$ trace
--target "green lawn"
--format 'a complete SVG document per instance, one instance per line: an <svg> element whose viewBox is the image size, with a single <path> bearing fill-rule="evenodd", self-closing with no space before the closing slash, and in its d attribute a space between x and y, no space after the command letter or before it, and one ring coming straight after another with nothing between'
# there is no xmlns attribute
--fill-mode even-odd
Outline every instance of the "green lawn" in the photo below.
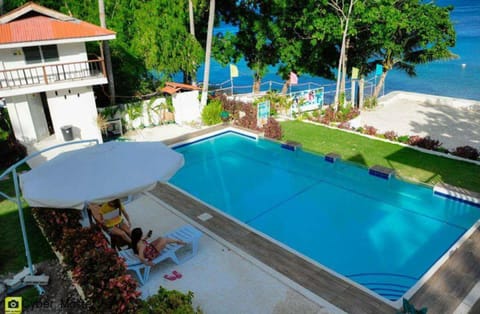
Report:
<svg viewBox="0 0 480 314"><path fill-rule="evenodd" d="M432 185L442 182L475 191L480 193L480 166L469 163L423 153L413 149L394 144L367 138L363 136L321 126L297 121L287 121L281 123L283 131L283 140L289 140L299 142L303 145L304 150L322 154L333 152L340 154L343 159L368 167L376 164L395 169L397 175L406 180Z"/></svg>
<svg viewBox="0 0 480 314"><path fill-rule="evenodd" d="M4 274L10 272L15 273L21 270L27 265L25 254L23 239L21 231L18 212L16 204L0 196L0 274ZM32 259L34 264L46 260L54 258L53 252L41 233L34 220L30 209L24 201L24 216ZM8 180L0 181L0 190L10 196L15 196L12 179ZM0 169L1 175L5 169Z"/></svg>

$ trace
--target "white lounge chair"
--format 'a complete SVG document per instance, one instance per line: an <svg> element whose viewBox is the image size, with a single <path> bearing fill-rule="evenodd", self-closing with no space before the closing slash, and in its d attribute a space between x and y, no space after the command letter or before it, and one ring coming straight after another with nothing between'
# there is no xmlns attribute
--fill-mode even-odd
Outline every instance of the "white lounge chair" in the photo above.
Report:
<svg viewBox="0 0 480 314"><path fill-rule="evenodd" d="M178 265L183 263L190 259L198 253L198 242L202 234L199 230L190 225L186 225L164 235L164 237L180 240L186 243L186 245L172 244L168 244L152 262L155 265L169 258ZM141 285L142 285L148 280L151 267L143 263L133 251L132 248L118 252L120 256L125 259L128 271L129 270L135 271ZM187 252L183 252L186 250L181 250L183 254L177 254L179 250L186 246L190 246L192 248Z"/></svg>

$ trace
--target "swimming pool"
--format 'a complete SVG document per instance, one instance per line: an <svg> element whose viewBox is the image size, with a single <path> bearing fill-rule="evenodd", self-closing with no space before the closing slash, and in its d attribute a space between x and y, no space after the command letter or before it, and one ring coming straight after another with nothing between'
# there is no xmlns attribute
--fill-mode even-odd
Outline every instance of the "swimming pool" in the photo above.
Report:
<svg viewBox="0 0 480 314"><path fill-rule="evenodd" d="M397 301L419 280L480 217L480 208L465 203L434 195L431 188L411 184L395 179L385 180L368 174L366 169L343 162L327 163L323 157L298 150L290 151L271 141L255 139L230 132L193 143L176 147L185 156L185 165L169 182L240 221L280 242L303 255L365 287L391 301Z"/></svg>

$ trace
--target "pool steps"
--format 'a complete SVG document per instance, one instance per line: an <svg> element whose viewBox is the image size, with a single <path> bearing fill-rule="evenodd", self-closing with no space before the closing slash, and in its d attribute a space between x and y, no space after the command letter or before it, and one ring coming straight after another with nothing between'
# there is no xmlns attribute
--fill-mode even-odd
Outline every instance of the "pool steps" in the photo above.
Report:
<svg viewBox="0 0 480 314"><path fill-rule="evenodd" d="M297 142L292 141L288 141L286 142L281 144L281 148L283 148L291 151L295 151L302 148L302 144Z"/></svg>
<svg viewBox="0 0 480 314"><path fill-rule="evenodd" d="M335 153L331 152L333 153L330 153L326 154L324 159L326 162L333 163L337 161L337 159L341 159L341 156L339 154Z"/></svg>
<svg viewBox="0 0 480 314"><path fill-rule="evenodd" d="M394 176L395 170L390 168L389 168L378 165L375 165L369 168L369 174L386 180L390 179L393 174Z"/></svg>
<svg viewBox="0 0 480 314"><path fill-rule="evenodd" d="M457 187L443 183L440 183L434 186L434 194L437 195L464 203L480 208L480 193L473 192L468 190Z"/></svg>

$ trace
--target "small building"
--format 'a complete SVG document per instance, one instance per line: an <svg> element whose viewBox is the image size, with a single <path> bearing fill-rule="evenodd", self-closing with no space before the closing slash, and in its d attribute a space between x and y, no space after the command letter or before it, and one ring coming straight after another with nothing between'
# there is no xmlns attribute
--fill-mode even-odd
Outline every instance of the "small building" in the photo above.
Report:
<svg viewBox="0 0 480 314"><path fill-rule="evenodd" d="M94 41L98 42L115 39L115 32L106 29L30 2L0 17L0 98L6 104L15 136L21 143L30 144L54 137L57 143L70 139L63 136L62 131L70 130L68 134L76 139L98 139L101 143L102 137L97 124L97 110L92 86L108 83L103 57L88 57L85 43Z"/></svg>
<svg viewBox="0 0 480 314"><path fill-rule="evenodd" d="M197 122L201 122L201 116L199 96L199 92L201 88L192 85L172 82L167 82L161 91L172 96L172 103L174 108L175 114L175 121L180 124L184 123Z"/></svg>

